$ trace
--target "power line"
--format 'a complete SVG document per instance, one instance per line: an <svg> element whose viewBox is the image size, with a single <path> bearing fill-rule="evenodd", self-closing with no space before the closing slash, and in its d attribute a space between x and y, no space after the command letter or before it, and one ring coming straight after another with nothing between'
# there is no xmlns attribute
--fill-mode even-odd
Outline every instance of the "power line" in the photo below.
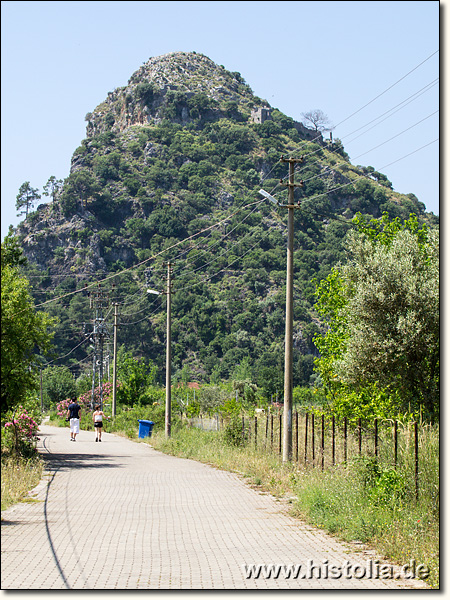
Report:
<svg viewBox="0 0 450 600"><path fill-rule="evenodd" d="M384 113L374 118L373 120L358 128L352 132L340 138L341 139L345 139L350 136L378 120L387 115L383 120L377 123L370 128L363 132L358 136L352 139L347 141L346 144L350 143L362 136L401 110L420 97L425 93L430 90L436 85L439 80L439 77L432 82L428 84L423 88L417 92L401 102L395 106L390 108Z"/></svg>
<svg viewBox="0 0 450 600"><path fill-rule="evenodd" d="M308 200L313 200L320 197L325 196L333 192L348 186L359 180L367 177L366 175L362 175L342 185L338 186L323 193L316 195L312 197L308 198ZM436 137L436 139L424 145L396 160L379 168L382 169L386 168L418 152L424 148L438 141L440 139Z"/></svg>
<svg viewBox="0 0 450 600"><path fill-rule="evenodd" d="M365 152L359 155L352 160L355 160L368 153L376 149L397 138L402 135L406 132L412 129L421 123L430 118L439 112L439 110L437 110L426 117L422 119L406 129L385 141Z"/></svg>
<svg viewBox="0 0 450 600"><path fill-rule="evenodd" d="M335 128L348 120L374 102L406 78L415 71L426 62L439 52L439 50L438 49L420 63L399 79L375 97L360 108L338 123Z"/></svg>

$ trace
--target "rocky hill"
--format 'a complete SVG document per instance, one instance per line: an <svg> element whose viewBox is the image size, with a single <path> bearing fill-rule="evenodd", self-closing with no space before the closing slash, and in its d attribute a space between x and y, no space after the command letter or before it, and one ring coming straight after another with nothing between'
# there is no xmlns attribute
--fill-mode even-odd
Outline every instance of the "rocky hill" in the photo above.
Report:
<svg viewBox="0 0 450 600"><path fill-rule="evenodd" d="M100 281L112 299L121 302L121 326L119 342L163 368L165 329L163 296L149 299L145 287L164 288L165 261L174 261L173 337L175 378L189 372L192 379L206 381L232 377L237 365L245 364L255 382L272 393L282 385L286 220L284 212L266 202L258 203L260 186L285 198L286 165L279 160L284 153L305 158L296 175L305 184L295 192L301 208L296 211L295 252L295 384L310 384L315 349L311 338L320 326L313 309L313 277L324 277L342 256L342 241L356 212L379 217L386 210L391 216L407 217L411 211L431 222L436 219L412 193L405 196L394 192L387 178L370 167L352 166L339 139L330 144L317 132L303 126L253 94L240 73L232 73L200 54L178 52L150 59L132 75L127 85L108 94L107 99L86 116L86 137L74 152L70 174L53 203L40 206L16 229L28 261L27 271L38 303L84 288L84 284ZM82 291L46 306L61 322L56 340L58 355L68 353L83 336L83 323L93 320L87 293ZM77 371L88 367L88 344L81 344L66 361Z"/></svg>

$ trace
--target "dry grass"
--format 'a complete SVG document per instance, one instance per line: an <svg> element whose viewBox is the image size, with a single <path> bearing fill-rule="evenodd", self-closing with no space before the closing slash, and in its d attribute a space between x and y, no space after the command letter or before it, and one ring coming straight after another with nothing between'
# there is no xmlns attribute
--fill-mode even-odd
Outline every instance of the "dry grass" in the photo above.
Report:
<svg viewBox="0 0 450 600"><path fill-rule="evenodd" d="M23 500L28 501L27 494L31 490L37 485L42 477L43 469L42 461L38 458L27 459L10 457L2 457L1 470L1 510L5 510L12 505Z"/></svg>

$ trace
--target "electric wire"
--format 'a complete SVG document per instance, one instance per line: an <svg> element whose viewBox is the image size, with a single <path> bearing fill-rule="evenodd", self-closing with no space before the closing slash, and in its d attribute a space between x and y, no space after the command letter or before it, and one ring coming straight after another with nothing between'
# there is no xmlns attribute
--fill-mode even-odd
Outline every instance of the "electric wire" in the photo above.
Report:
<svg viewBox="0 0 450 600"><path fill-rule="evenodd" d="M67 353L54 359L53 360L46 363L45 364L44 366L47 366L54 363L55 362L67 357L68 356L75 350L84 343L86 342L86 338L85 338Z"/></svg>
<svg viewBox="0 0 450 600"><path fill-rule="evenodd" d="M350 136L378 120L384 117L386 117L359 135L352 139L347 141L346 144L352 143L355 140L364 135L377 126L413 102L435 86L439 80L438 78L408 98L377 117L371 121L353 131L348 134L344 135L341 139L345 139Z"/></svg>
<svg viewBox="0 0 450 600"><path fill-rule="evenodd" d="M216 244L221 243L239 227L256 211L260 204L257 204L250 213L249 213L232 229L227 233L222 236L218 241L213 244L213 246L218 245ZM224 253L229 252L230 247L228 245L224 250L211 261L204 266L206 266L224 254ZM184 273L186 271L186 267L190 264L194 264L196 261L192 261L187 263L185 263L182 268ZM232 247L243 240L238 239L235 243L231 245ZM198 268L187 272L194 272L204 267L199 267ZM262 199L260 203L265 202ZM211 247L206 250L210 250L212 246Z"/></svg>
<svg viewBox="0 0 450 600"><path fill-rule="evenodd" d="M245 256L259 244L261 240L257 240L248 250L235 259L235 260L228 264L222 269L202 280L183 287L176 292L185 291L197 286L205 283L209 281L216 276L223 272L227 271L229 267L230 267L239 260L240 260Z"/></svg>
<svg viewBox="0 0 450 600"><path fill-rule="evenodd" d="M438 49L420 63L399 79L363 106L344 119L338 123L335 127L337 127L348 120L374 102L406 78L412 73L438 53L439 53L439 49Z"/></svg>
<svg viewBox="0 0 450 600"><path fill-rule="evenodd" d="M354 160L355 160L386 144L402 135L408 131L409 131L421 123L430 118L436 114L439 113L439 109L426 117L422 119L406 129L385 141L372 148L371 149L360 154L353 159Z"/></svg>
<svg viewBox="0 0 450 600"><path fill-rule="evenodd" d="M425 117L412 125L406 129L398 133L394 136L374 147L364 152L353 158L355 160L397 138L426 120L430 118L439 112L438 110ZM322 172L307 179L303 181L305 183L314 179L318 179L333 169L329 166L327 166ZM298 175L306 169L310 168L310 165L306 165L302 167L295 167L294 173ZM323 151L322 147L303 156L306 158L315 154L318 152ZM275 190L281 184L279 184L273 189ZM272 194L276 194L273 190ZM331 150L328 148L329 151L333 151ZM278 194L279 192L275 192ZM382 169L383 167L379 168Z"/></svg>
<svg viewBox="0 0 450 600"><path fill-rule="evenodd" d="M340 125L347 121L355 115L371 104L390 90L416 70L440 51L438 49L429 56L415 67L367 103L352 113L347 117L339 122L333 129L335 129ZM298 151L310 142L306 140L300 145L293 150L288 153L289 156ZM417 94L419 94L425 88L423 88L402 102L405 102ZM322 151L321 147L315 151L308 154L307 156ZM341 138L344 139L359 130L359 129ZM271 174L279 163L276 164L270 172ZM313 141L322 137L320 133ZM272 195L278 186L275 186L271 193ZM424 87L426 88L435 82L432 82ZM363 128L374 121L372 121L367 124L362 126ZM386 113L376 118L381 118ZM260 182L262 183L266 177ZM428 92L428 89L424 90Z"/></svg>
<svg viewBox="0 0 450 600"><path fill-rule="evenodd" d="M144 317L144 318L137 321L131 323L125 322L121 322L121 327L124 326L129 326L138 324L148 319L161 309L159 308L161 307L156 307L153 311Z"/></svg>
<svg viewBox="0 0 450 600"><path fill-rule="evenodd" d="M368 177L364 174L346 183L324 192L308 198L309 201L313 200L320 197L325 196L338 190L353 184L354 183L359 180ZM391 165L401 161L410 156L431 145L432 144L437 142L440 138L436 138L436 139L422 146L394 161L384 166L380 167L380 169L384 169Z"/></svg>
<svg viewBox="0 0 450 600"><path fill-rule="evenodd" d="M131 313L125 313L121 312L120 314L121 318L126 317L131 317L140 314L145 311L149 309L149 306L151 307L157 300L159 296L156 296L148 306L139 311ZM145 291L145 294L144 299L148 299L147 293Z"/></svg>

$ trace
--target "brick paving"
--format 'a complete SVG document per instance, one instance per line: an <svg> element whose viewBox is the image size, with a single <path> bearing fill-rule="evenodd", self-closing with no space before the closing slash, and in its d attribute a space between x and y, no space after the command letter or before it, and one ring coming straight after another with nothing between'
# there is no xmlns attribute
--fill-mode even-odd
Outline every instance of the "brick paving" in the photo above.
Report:
<svg viewBox="0 0 450 600"><path fill-rule="evenodd" d="M142 442L137 443L111 434L103 434L103 443L94 443L94 433L82 431L75 443L69 441L69 430L45 426L41 428L39 448L46 461L47 470L44 479L31 494L37 501L18 504L2 512L2 555L1 586L3 590L114 589L230 590L237 589L318 589L327 590L346 589L389 590L423 586L420 582L392 579L324 577L325 567L340 566L347 562L364 566L373 555L359 552L316 529L288 515L280 502L251 488L236 475L190 460L164 455ZM306 577L245 577L243 564L303 564ZM321 578L316 567L306 574L307 564L311 559L316 566L322 565Z"/></svg>

